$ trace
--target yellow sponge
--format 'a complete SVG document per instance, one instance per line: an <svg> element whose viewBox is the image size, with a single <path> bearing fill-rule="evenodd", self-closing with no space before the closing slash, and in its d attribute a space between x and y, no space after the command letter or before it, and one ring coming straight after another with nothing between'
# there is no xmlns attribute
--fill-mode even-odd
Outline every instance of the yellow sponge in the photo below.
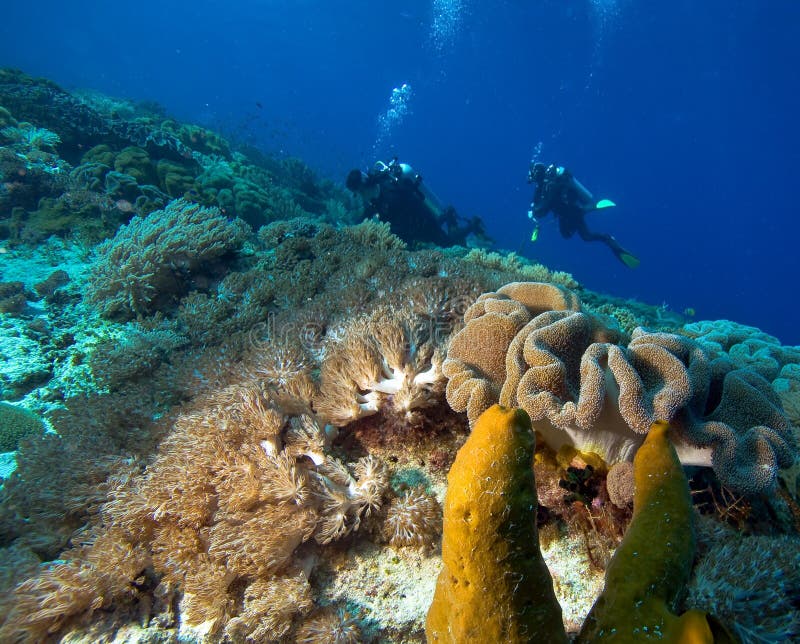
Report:
<svg viewBox="0 0 800 644"><path fill-rule="evenodd" d="M670 611L689 578L695 549L695 540L692 522L693 514L688 483L676 453L668 437L669 426L661 421L652 425L645 441L636 454L634 461L635 490L633 519L606 572L604 590L589 613L576 642L681 642L687 644L714 642L714 637L705 615L698 611L690 611L679 618Z"/></svg>
<svg viewBox="0 0 800 644"><path fill-rule="evenodd" d="M537 640L557 644L566 642L560 608L552 588L552 580L540 553L536 520L537 499L532 467L535 442L528 415L522 410L513 410L494 405L480 416L468 440L459 451L448 476L448 489L445 500L442 554L444 567L438 579L435 595L427 616L426 631L428 642L486 644L510 644Z"/></svg>

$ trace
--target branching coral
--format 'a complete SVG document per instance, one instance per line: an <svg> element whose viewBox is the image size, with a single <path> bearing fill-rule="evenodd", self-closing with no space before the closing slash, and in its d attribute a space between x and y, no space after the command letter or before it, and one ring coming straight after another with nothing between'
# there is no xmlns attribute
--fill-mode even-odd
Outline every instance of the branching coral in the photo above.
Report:
<svg viewBox="0 0 800 644"><path fill-rule="evenodd" d="M507 406L520 406L528 412L536 429L556 451L564 445L600 455L608 464L631 459L652 423L660 419L674 423L678 432L678 450L683 462L712 466L723 483L741 491L758 492L773 486L779 468L791 465L797 449L779 400L767 381L751 370L734 370L717 360L713 365L700 345L683 336L636 329L627 345L617 331L605 327L600 320L579 311L577 298L549 285L514 284L480 297L465 315L466 326L451 339L443 371L448 378L447 400L456 411L466 411L471 421L496 400Z"/></svg>

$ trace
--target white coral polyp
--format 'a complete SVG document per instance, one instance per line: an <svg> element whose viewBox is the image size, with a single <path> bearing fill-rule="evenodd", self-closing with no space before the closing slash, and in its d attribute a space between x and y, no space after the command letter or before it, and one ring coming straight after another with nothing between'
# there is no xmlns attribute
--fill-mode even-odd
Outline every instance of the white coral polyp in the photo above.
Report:
<svg viewBox="0 0 800 644"><path fill-rule="evenodd" d="M423 387L435 384L442 380L442 374L437 364L432 364L428 370L416 374L413 379L413 385L417 387Z"/></svg>
<svg viewBox="0 0 800 644"><path fill-rule="evenodd" d="M260 444L267 456L274 457L278 455L280 451L280 446L279 448L277 436L275 440L264 440L260 441Z"/></svg>
<svg viewBox="0 0 800 644"><path fill-rule="evenodd" d="M406 375L405 371L397 367L392 367L390 373L388 370L388 365L385 364L383 371L386 377L375 383L372 387L374 390L388 395L394 395L402 388L406 379Z"/></svg>
<svg viewBox="0 0 800 644"><path fill-rule="evenodd" d="M353 417L355 418L366 415L370 415L378 412L381 405L381 397L376 388L371 387L372 390L364 394L358 393L356 395L357 403L361 413L357 416Z"/></svg>

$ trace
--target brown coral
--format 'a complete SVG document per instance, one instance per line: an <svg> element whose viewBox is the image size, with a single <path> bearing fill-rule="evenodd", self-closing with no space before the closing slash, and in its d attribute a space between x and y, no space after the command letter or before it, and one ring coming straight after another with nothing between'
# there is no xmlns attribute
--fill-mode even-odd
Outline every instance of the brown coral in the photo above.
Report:
<svg viewBox="0 0 800 644"><path fill-rule="evenodd" d="M621 461L610 468L607 476L606 483L609 500L617 507L623 509L632 505L634 496L634 487L633 464L629 461Z"/></svg>
<svg viewBox="0 0 800 644"><path fill-rule="evenodd" d="M750 370L732 370L720 361L712 364L703 348L689 338L667 333L651 333L637 327L627 345L618 331L606 328L599 319L581 312L577 298L552 285L515 283L481 296L465 315L466 326L451 339L443 371L448 378L447 400L455 411L466 411L471 422L492 403L526 409L536 430L554 450L566 445L600 455L608 464L631 459L652 423L660 419L674 424L678 434L677 449L684 463L713 466L723 483L741 491L755 492L769 488L775 481L778 469L790 465L796 452L789 425L776 394L761 376Z"/></svg>
<svg viewBox="0 0 800 644"><path fill-rule="evenodd" d="M62 628L72 618L129 598L151 605L151 594L165 597L180 592L181 629L191 629L200 637L220 638L223 631L238 640L260 641L284 636L294 617L311 607L306 584L287 576L297 547L314 536L323 544L357 530L362 520L380 507L389 482L387 466L373 456L362 457L349 469L329 453L324 431L313 415L291 416L275 402L268 381L248 381L234 384L198 400L180 416L144 474L121 476L102 510L102 524L91 535L75 537L83 546L64 553L65 563L56 564L16 588L8 602L9 609L2 632L10 639L39 639ZM136 581L147 568L159 580L157 589L149 590ZM305 603L295 605L277 600L290 586Z"/></svg>
<svg viewBox="0 0 800 644"><path fill-rule="evenodd" d="M231 641L241 641L254 642L275 641L285 636L291 626L293 618L306 612L313 606L310 586L304 573L300 573L269 579L259 578L248 585L243 594L243 607L240 614L230 619L224 630Z"/></svg>
<svg viewBox="0 0 800 644"><path fill-rule="evenodd" d="M356 644L362 641L360 628L356 619L344 610L335 611L331 609L325 609L313 615L303 623L296 635L295 641L299 644Z"/></svg>
<svg viewBox="0 0 800 644"><path fill-rule="evenodd" d="M722 384L722 392L718 403L711 413L691 427L691 440L703 447L710 447L712 451L712 465L723 483L735 490L743 492L754 492L767 489L774 484L779 469L791 466L797 456L797 449L789 422L782 409L779 397L765 379L756 373L745 369L737 369L725 374Z"/></svg>
<svg viewBox="0 0 800 644"><path fill-rule="evenodd" d="M315 401L315 409L322 418L333 425L342 426L359 418L389 408L408 420L414 419L415 410L438 404L445 380L441 370L441 345L447 338L438 338L428 320L419 316L405 314L393 308L379 308L371 314L357 318L331 333L325 346L321 369L319 393Z"/></svg>
<svg viewBox="0 0 800 644"><path fill-rule="evenodd" d="M447 358L443 364L443 373L448 379L446 391L448 402L455 411L467 411L471 424L486 409L499 399L501 389L506 379L506 357L509 346L519 331L538 314L551 310L577 311L581 306L576 296L566 289L552 284L530 282L508 284L496 292L482 295L466 311L464 317L467 326L450 339Z"/></svg>
<svg viewBox="0 0 800 644"><path fill-rule="evenodd" d="M190 274L202 272L211 263L238 250L250 232L249 227L242 220L228 221L217 208L205 208L178 198L171 202L162 210L156 211L144 218L136 217L119 229L115 237L98 246L98 257L91 273L88 288L89 299L108 317L116 316L128 319L151 314L170 305L176 297L188 291Z"/></svg>
<svg viewBox="0 0 800 644"><path fill-rule="evenodd" d="M412 546L429 547L433 545L441 534L442 524L442 509L436 498L419 488L414 488L406 491L402 496L393 499L387 511L384 529L385 534L392 546Z"/></svg>

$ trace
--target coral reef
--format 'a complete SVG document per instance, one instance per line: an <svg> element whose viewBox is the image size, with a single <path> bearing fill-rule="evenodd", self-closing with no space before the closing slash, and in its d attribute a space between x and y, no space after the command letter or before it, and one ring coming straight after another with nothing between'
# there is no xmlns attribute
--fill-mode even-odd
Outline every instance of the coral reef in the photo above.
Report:
<svg viewBox="0 0 800 644"><path fill-rule="evenodd" d="M674 413L675 436L699 436L709 444L681 452L716 468L692 469L693 501L707 521L730 524L763 551L792 548L778 533L796 530L799 461L780 472L776 495L771 484L783 439L781 403L796 434L800 409L798 353L756 330L725 322L692 324L667 309L592 293L566 275L512 254L456 247L410 251L385 222L364 220L343 187L315 175L300 159L273 158L232 144L214 132L170 119L160 106L65 91L48 81L0 69L0 399L38 414L49 428L19 442L0 466L0 637L5 641L310 641L419 642L441 562L438 548L446 473L468 434L468 418L447 406L444 388L461 400L471 419L500 398L544 413L535 423L561 450L538 445L534 465L539 501L536 523L568 633L577 634L630 518L631 466L626 460L610 468L587 450L627 452L643 442L652 415ZM700 591L685 609L714 610L740 634L790 633L792 623L764 610L764 621L747 611L744 564L738 577L703 571L703 588L722 588L717 605ZM776 574L769 601L776 607L790 607L796 583L787 570L790 558L763 556L759 589ZM701 537L701 563L717 546L726 551L731 534L710 530ZM746 496L719 483L749 481L770 494ZM615 376L635 372L642 385L623 391ZM557 425L572 411L595 428Z"/></svg>
<svg viewBox="0 0 800 644"><path fill-rule="evenodd" d="M481 413L499 398L501 389L506 379L505 355L512 341L534 314L525 305L503 292L498 291L497 297L482 296L465 312L464 319L468 326L453 337L449 346L447 359L443 365L443 372L448 378L447 393L448 401L455 411L467 411L470 421L474 422ZM525 296L526 301L535 301L537 296L543 296L543 302L535 305L540 313L551 307L569 309L578 304L571 294L569 299L564 297L564 290L552 285L536 283L530 285L530 293ZM515 292L520 291L515 283Z"/></svg>
<svg viewBox="0 0 800 644"><path fill-rule="evenodd" d="M555 451L567 444L583 452L596 453L608 464L631 459L652 423L660 419L673 423L678 431L677 446L683 462L711 466L725 485L754 494L774 486L779 469L790 466L798 453L789 422L770 383L756 372L711 359L699 344L675 334L649 332L637 327L629 341L589 314L580 312L577 297L547 284L509 284L493 294L483 294L465 314L466 326L453 337L442 371L448 377L447 400L456 411L467 411L471 421L496 400L507 406L520 406L530 414L534 427Z"/></svg>
<svg viewBox="0 0 800 644"><path fill-rule="evenodd" d="M699 543L701 555L693 571L684 605L688 608L701 610L715 615L726 623L743 644L761 642L794 641L800 634L800 610L792 599L800 594L800 541L796 535L773 538L762 536L749 536L707 521L701 524Z"/></svg>
<svg viewBox="0 0 800 644"><path fill-rule="evenodd" d="M46 430L45 425L38 416L23 408L6 403L0 401L0 452L8 452L16 450L22 440L39 436Z"/></svg>
<svg viewBox="0 0 800 644"><path fill-rule="evenodd" d="M325 356L320 375L320 392L315 407L325 419L335 425L344 425L368 414L376 413L389 403L397 414L403 414L411 423L417 410L437 404L445 386L440 368L443 341L449 336L449 329L432 326L431 321L417 316L406 316L390 310L378 310L369 316L353 318L345 327L331 332L332 341L322 347Z"/></svg>
<svg viewBox="0 0 800 644"><path fill-rule="evenodd" d="M385 529L386 536L392 546L415 546L432 547L441 533L441 509L435 497L418 488L414 488L405 492L402 496L392 500L386 512Z"/></svg>

